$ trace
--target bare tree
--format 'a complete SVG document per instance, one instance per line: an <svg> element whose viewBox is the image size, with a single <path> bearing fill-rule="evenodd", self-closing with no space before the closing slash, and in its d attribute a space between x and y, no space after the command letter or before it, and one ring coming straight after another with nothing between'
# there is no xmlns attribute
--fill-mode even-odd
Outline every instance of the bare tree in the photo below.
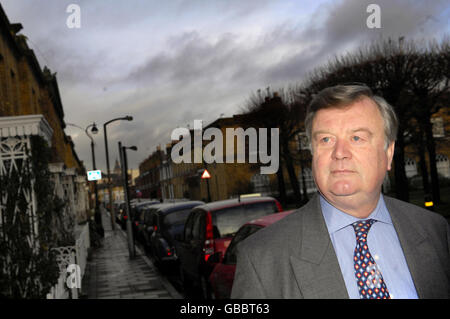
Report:
<svg viewBox="0 0 450 319"><path fill-rule="evenodd" d="M415 58L415 67L410 75L410 84L411 90L415 97L415 102L412 108L412 114L417 121L421 132L425 137L425 145L429 155L430 172L432 193L434 202L440 203L440 195L438 175L436 163L436 152L431 119L432 115L439 111L442 105L441 101L448 98L450 92L449 79L449 43L446 39L440 45L435 42L431 42L425 52L419 52ZM423 180L424 190L427 192L428 181ZM429 179L423 172L423 179ZM426 171L426 166L422 164L422 169ZM421 148L418 152L424 152ZM424 157L422 153L420 157Z"/></svg>
<svg viewBox="0 0 450 319"><path fill-rule="evenodd" d="M256 94L251 95L243 112L247 124L258 127L275 128L279 128L280 136L280 166L277 174L278 186L280 194L280 201L286 203L286 190L283 173L283 169L286 168L294 195L294 199L298 207L302 204L302 197L300 192L300 188L294 165L295 159L290 146L295 137L302 129L302 125L306 109L306 105L302 103L300 99L295 96L295 91L291 89L285 90L283 88L272 94L268 87L267 94L264 98L260 91Z"/></svg>

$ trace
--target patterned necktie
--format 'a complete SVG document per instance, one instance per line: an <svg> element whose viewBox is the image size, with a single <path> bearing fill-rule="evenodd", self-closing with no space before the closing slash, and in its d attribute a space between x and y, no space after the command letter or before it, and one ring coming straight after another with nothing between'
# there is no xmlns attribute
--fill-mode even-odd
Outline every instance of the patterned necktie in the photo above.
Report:
<svg viewBox="0 0 450 319"><path fill-rule="evenodd" d="M352 223L356 236L356 246L354 252L354 266L357 283L361 299L390 299L390 296L380 271L371 254L368 247L367 240L368 233L372 225L376 221L372 219L362 220Z"/></svg>

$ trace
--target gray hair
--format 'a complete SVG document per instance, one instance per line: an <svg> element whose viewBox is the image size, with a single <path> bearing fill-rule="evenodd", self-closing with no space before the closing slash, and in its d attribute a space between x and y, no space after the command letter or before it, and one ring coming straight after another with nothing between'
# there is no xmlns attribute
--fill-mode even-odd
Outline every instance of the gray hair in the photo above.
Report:
<svg viewBox="0 0 450 319"><path fill-rule="evenodd" d="M396 140L398 128L398 119L392 106L383 98L373 94L372 90L367 86L362 84L353 84L349 85L338 85L324 89L315 95L307 110L305 121L305 128L310 144L312 141L312 124L316 114L320 109L335 108L343 108L364 98L368 98L376 104L384 121L385 145L385 150L393 142Z"/></svg>

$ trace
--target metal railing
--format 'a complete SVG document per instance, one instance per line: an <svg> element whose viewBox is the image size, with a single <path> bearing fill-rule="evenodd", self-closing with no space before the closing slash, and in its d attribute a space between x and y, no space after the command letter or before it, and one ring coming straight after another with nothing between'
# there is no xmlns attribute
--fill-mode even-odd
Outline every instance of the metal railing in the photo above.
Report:
<svg viewBox="0 0 450 319"><path fill-rule="evenodd" d="M57 254L57 260L60 272L60 276L57 283L51 289L47 295L47 299L78 299L81 288L81 283L85 273L88 254L88 250L90 246L89 229L89 224L87 223L81 227L81 230L74 246L68 246L53 248L53 249ZM71 278L69 278L69 265L76 265L72 268L76 272L80 272L74 274L75 282L70 282Z"/></svg>

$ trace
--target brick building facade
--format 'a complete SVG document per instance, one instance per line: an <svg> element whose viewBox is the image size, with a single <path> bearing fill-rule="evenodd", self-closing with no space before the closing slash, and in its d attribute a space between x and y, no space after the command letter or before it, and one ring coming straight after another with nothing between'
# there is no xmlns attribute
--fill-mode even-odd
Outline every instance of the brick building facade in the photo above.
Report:
<svg viewBox="0 0 450 319"><path fill-rule="evenodd" d="M49 167L53 179L60 189L55 190L68 204L68 210L76 217L76 221L81 222L87 218L88 202L86 187L85 169L76 152L71 137L65 134L64 110L55 73L51 72L47 67L41 68L33 50L28 47L26 36L19 33L23 28L20 23L11 23L0 4L0 123L0 143L13 143L20 140L26 141L28 135L40 135L45 138L52 151L52 155ZM6 163L10 155L1 153L1 161Z"/></svg>

